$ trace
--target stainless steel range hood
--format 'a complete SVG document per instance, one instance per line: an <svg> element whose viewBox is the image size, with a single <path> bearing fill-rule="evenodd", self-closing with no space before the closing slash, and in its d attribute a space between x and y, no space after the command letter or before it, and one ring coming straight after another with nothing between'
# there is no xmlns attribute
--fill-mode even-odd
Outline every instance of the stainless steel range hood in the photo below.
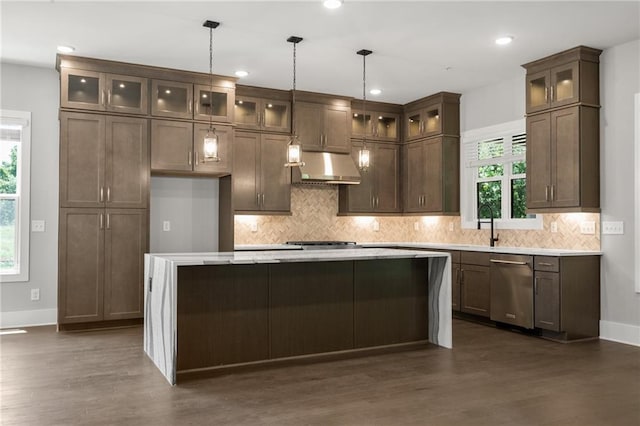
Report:
<svg viewBox="0 0 640 426"><path fill-rule="evenodd" d="M361 181L361 177L351 156L347 154L342 154L319 152L304 152L302 158L305 165L292 168L292 183L313 183L336 184L359 184Z"/></svg>

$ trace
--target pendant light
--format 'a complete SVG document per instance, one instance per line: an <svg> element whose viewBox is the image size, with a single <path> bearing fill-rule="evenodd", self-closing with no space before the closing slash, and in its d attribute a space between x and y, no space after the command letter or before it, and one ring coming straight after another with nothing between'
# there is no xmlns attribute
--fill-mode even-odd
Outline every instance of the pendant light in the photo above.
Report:
<svg viewBox="0 0 640 426"><path fill-rule="evenodd" d="M219 26L219 22L207 20L202 26L209 28L209 69L210 81L209 102L210 106L209 117L209 127L204 137L203 144L203 154L204 162L216 162L220 161L219 152L219 138L212 123L213 109L213 30Z"/></svg>
<svg viewBox="0 0 640 426"><path fill-rule="evenodd" d="M364 172L368 171L370 164L371 157L370 152L366 144L366 57L373 52L370 50L363 49L355 53L362 56L363 60L363 112L362 116L363 124L363 144L361 148L358 153L358 166L360 170Z"/></svg>
<svg viewBox="0 0 640 426"><path fill-rule="evenodd" d="M292 36L287 39L287 42L293 43L293 79L292 102L292 130L289 142L287 146L286 160L285 167L290 167L303 166L305 162L302 162L302 148L296 131L295 122L295 102L296 80L296 47L299 42L303 40L303 38L296 36Z"/></svg>

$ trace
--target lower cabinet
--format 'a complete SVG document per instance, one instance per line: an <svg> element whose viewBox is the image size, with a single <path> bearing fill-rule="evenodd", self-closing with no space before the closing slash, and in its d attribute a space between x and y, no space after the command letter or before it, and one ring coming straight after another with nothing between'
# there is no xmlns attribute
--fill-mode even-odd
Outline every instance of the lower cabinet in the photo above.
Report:
<svg viewBox="0 0 640 426"><path fill-rule="evenodd" d="M558 273L554 272L548 272L536 271L534 275L534 304L535 308L534 319L535 327L560 332L560 278Z"/></svg>
<svg viewBox="0 0 640 426"><path fill-rule="evenodd" d="M489 253L475 252L461 252L460 279L460 311L484 317L490 317L491 297L490 268L490 257Z"/></svg>
<svg viewBox="0 0 640 426"><path fill-rule="evenodd" d="M285 135L265 134L241 131L237 131L234 138L233 191L233 204L236 212L265 212L286 213L290 212L291 173L290 168L284 167L286 150L289 137Z"/></svg>
<svg viewBox="0 0 640 426"><path fill-rule="evenodd" d="M143 318L143 283L144 267L143 254L148 251L148 209L116 209L66 208L60 210L59 227L59 302L58 323L63 324L122 319Z"/></svg>

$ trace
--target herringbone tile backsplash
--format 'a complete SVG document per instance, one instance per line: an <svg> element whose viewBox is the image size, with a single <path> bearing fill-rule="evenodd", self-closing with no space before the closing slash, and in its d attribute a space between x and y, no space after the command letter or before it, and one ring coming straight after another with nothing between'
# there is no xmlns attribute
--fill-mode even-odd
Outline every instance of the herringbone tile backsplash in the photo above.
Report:
<svg viewBox="0 0 640 426"><path fill-rule="evenodd" d="M336 186L319 187L305 186L293 186L291 193L291 216L243 216L239 215L235 217L235 244L263 244L282 243L289 240L344 240L360 242L422 242L488 245L489 230L461 229L460 216L440 216L372 217L337 216L338 208L338 191ZM567 214L543 214L543 230L499 230L499 246L510 247L529 247L586 250L600 250L600 215L593 213L571 213ZM594 221L597 229L594 235L581 234L579 224L584 221ZM557 222L557 232L550 233L551 222ZM257 225L257 232L251 232L252 224ZM374 232L374 222L378 222L379 230Z"/></svg>

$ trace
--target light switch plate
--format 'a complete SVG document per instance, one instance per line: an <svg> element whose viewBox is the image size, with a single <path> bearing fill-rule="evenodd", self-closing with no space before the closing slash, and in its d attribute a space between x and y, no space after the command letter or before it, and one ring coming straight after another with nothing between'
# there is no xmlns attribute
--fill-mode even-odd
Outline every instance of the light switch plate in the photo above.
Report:
<svg viewBox="0 0 640 426"><path fill-rule="evenodd" d="M557 222L553 221L555 222L551 222L550 227L550 232L553 233L557 233L558 231Z"/></svg>
<svg viewBox="0 0 640 426"><path fill-rule="evenodd" d="M419 231L419 222L415 221L417 222L414 222L414 229L415 231Z"/></svg>
<svg viewBox="0 0 640 426"><path fill-rule="evenodd" d="M451 222L449 224L449 231L454 231L454 224L455 223Z"/></svg>
<svg viewBox="0 0 640 426"><path fill-rule="evenodd" d="M624 234L624 223L621 221L602 221L602 234L619 235Z"/></svg>
<svg viewBox="0 0 640 426"><path fill-rule="evenodd" d="M585 221L580 223L580 230L582 234L591 234L591 235L595 234L595 222L593 221Z"/></svg>
<svg viewBox="0 0 640 426"><path fill-rule="evenodd" d="M171 229L170 221L163 221L163 231L170 231Z"/></svg>
<svg viewBox="0 0 640 426"><path fill-rule="evenodd" d="M250 224L251 233L252 232L257 232L258 228L258 226L256 222L254 222Z"/></svg>
<svg viewBox="0 0 640 426"><path fill-rule="evenodd" d="M378 221L374 221L373 224L373 230L375 231L379 231L379 223Z"/></svg>
<svg viewBox="0 0 640 426"><path fill-rule="evenodd" d="M32 232L45 232L45 221L43 220L32 220L32 224L31 228Z"/></svg>

